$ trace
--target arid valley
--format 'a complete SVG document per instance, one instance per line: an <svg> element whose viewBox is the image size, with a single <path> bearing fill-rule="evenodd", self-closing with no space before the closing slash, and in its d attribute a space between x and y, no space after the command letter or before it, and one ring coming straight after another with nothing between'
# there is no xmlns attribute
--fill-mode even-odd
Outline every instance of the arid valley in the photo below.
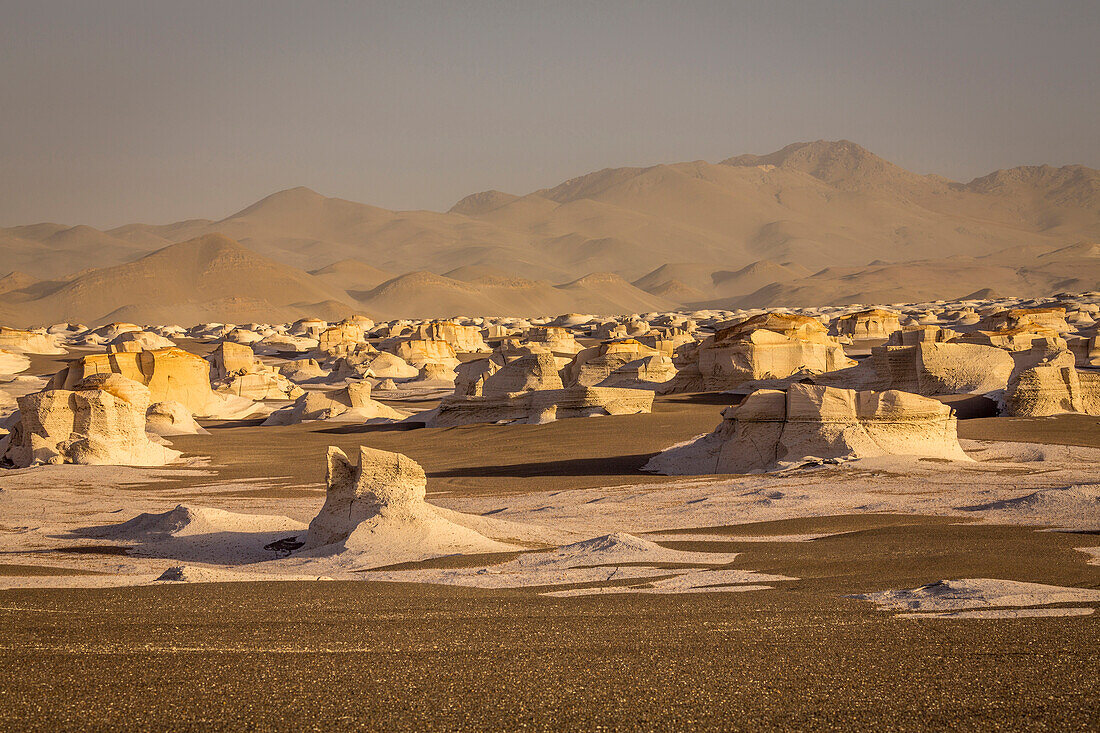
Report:
<svg viewBox="0 0 1100 733"><path fill-rule="evenodd" d="M1100 721L1100 163L1095 7L927 8L676 3L320 5L239 2L156 7L113 0L48 8L13 0L0 36L0 86L12 102L0 114L0 194L0 723L8 730L1098 730Z"/></svg>

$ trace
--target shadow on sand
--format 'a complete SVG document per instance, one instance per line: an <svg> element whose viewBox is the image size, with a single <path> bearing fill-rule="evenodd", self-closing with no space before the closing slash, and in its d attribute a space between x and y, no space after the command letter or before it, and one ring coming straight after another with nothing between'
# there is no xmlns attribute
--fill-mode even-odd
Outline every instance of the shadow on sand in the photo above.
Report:
<svg viewBox="0 0 1100 733"><path fill-rule="evenodd" d="M639 454L594 458L584 458L552 461L530 462L503 465L493 464L457 468L427 472L428 476L434 478L479 477L519 477L560 476L611 476L637 474L654 453Z"/></svg>

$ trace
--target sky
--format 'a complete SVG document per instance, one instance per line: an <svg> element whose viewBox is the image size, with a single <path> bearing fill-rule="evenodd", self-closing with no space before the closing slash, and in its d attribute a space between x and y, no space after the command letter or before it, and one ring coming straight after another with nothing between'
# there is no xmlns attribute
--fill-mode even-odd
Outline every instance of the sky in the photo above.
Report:
<svg viewBox="0 0 1100 733"><path fill-rule="evenodd" d="M492 188L521 194L605 167L720 159L743 153L766 153L796 141L847 138L910 170L967 180L999 168L1046 163L1100 165L1100 1L982 1L650 2L646 1L372 2L189 0L0 0L0 227L47 221L98 226L224 217L277 190L304 185L321 193L389 208L445 210L468 193Z"/></svg>

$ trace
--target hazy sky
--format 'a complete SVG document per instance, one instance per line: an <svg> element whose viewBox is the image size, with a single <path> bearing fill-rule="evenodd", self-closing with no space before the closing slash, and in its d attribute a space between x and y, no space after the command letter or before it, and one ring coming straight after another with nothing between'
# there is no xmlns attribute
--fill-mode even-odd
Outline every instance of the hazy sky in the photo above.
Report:
<svg viewBox="0 0 1100 733"><path fill-rule="evenodd" d="M0 0L0 226L46 221L106 226L135 221L163 222L192 217L220 218L276 190L304 184L322 193L392 208L445 209L466 194L491 187L522 194L602 167L721 158L745 152L767 153L793 141L848 138L912 170L965 180L1001 167L1039 163L1100 165L1100 2L923 1L605 2L320 2L156 0Z"/></svg>

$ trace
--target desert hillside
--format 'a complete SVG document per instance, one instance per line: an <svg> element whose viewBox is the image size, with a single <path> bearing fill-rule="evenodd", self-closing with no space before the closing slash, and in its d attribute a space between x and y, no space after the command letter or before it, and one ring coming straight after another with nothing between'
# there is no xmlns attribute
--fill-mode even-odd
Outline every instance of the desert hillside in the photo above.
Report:
<svg viewBox="0 0 1100 733"><path fill-rule="evenodd" d="M1081 166L1029 166L996 171L967 183L907 171L848 141L796 143L768 155L739 155L714 164L702 161L597 171L524 196L492 190L466 196L447 212L394 211L321 195L304 187L278 192L222 220L194 219L166 225L131 224L104 231L81 225L39 224L0 229L0 276L12 272L0 288L0 315L9 321L88 320L149 314L161 303L187 303L187 316L282 319L324 303L326 313L348 308L378 316L430 316L575 311L642 311L678 306L816 305L825 302L896 302L958 297L988 287L1009 296L1037 297L1059 289L1094 290L1100 273L1094 242L1100 240L1100 171ZM214 256L211 271L197 242L220 242L237 254Z"/></svg>

